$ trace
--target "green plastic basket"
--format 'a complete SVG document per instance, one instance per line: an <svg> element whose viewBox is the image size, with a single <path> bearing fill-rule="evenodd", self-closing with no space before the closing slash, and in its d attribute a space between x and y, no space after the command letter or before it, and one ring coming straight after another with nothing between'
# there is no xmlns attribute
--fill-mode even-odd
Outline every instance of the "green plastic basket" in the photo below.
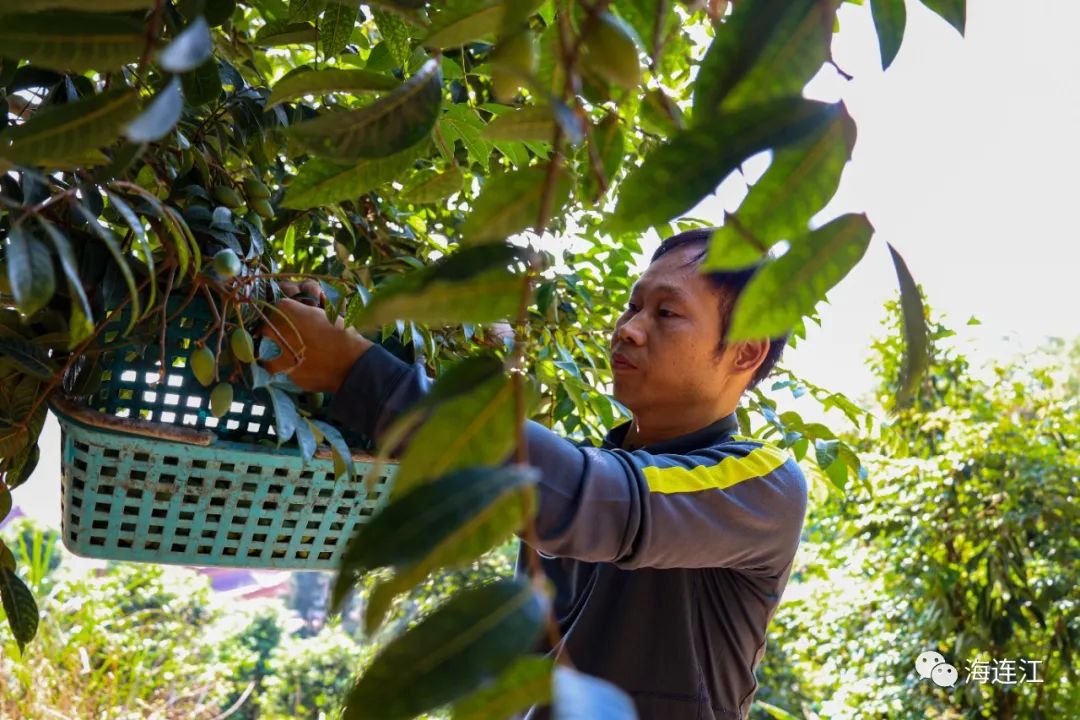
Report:
<svg viewBox="0 0 1080 720"><path fill-rule="evenodd" d="M161 350L157 342L115 348L101 355L101 386L89 399L55 398L51 404L62 429L62 529L64 544L74 553L88 557L172 564L314 570L333 570L353 533L387 504L398 465L385 463L378 478L369 478L375 463L364 438L345 436L353 450L354 478L346 482L336 480L331 455L323 448L305 464L298 448L274 443L272 406L264 392L235 383L232 409L219 420L208 411L209 390L196 380L185 363L194 339L202 337L213 321L206 305L194 301L170 327L166 337L164 382L158 383Z"/></svg>

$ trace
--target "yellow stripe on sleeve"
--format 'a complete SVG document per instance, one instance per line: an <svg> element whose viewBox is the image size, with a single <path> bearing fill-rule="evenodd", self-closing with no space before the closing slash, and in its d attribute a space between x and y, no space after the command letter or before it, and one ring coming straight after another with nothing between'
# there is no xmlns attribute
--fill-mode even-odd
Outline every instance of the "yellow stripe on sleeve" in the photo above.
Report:
<svg viewBox="0 0 1080 720"><path fill-rule="evenodd" d="M745 480L766 475L782 465L788 458L786 451L770 445L764 445L753 450L745 456L728 456L715 465L700 465L692 468L682 467L645 467L642 471L652 492L668 494L727 488Z"/></svg>

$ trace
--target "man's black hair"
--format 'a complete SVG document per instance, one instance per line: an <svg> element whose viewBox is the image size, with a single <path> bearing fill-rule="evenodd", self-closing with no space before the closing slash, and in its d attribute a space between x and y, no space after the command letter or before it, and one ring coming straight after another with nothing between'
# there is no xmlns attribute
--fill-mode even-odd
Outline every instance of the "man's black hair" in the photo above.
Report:
<svg viewBox="0 0 1080 720"><path fill-rule="evenodd" d="M725 346L724 336L727 332L735 302L752 277L764 266L764 260L747 267L731 271L711 271L702 273L716 289L721 290L720 310L721 326L720 330L721 340L715 352L721 353ZM649 263L655 262L659 257L676 248L686 245L700 245L700 250L687 264L699 265L707 254L709 241L717 228L699 228L676 234L664 240L654 253ZM752 389L770 374L779 360L787 343L789 333L769 339L770 344L765 358L752 377L746 389Z"/></svg>

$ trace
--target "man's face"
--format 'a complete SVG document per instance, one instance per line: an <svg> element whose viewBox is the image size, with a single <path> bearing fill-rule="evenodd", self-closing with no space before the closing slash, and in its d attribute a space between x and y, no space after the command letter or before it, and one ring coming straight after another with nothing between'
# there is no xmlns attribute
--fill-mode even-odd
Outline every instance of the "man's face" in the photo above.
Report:
<svg viewBox="0 0 1080 720"><path fill-rule="evenodd" d="M728 374L726 355L718 356L716 349L720 340L720 294L698 270L696 263L687 264L701 248L684 245L671 250L652 263L634 285L628 305L617 321L611 342L614 396L637 416L667 409L673 411L717 398ZM619 366L616 353L624 356L634 367Z"/></svg>

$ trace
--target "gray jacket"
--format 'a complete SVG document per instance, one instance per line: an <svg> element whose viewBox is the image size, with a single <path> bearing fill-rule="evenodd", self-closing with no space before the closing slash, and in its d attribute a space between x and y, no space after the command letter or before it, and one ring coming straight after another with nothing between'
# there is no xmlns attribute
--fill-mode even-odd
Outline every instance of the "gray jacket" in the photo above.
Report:
<svg viewBox="0 0 1080 720"><path fill-rule="evenodd" d="M795 461L779 448L739 435L734 414L696 431L635 450L621 449L630 422L610 429L601 448L569 441L536 422L527 421L528 461L541 470L536 550L555 589L554 608L563 639L554 650L542 639L538 652L567 653L576 669L610 681L631 695L642 720L746 719L757 687L754 671L765 653L765 633L789 577L807 506L807 482ZM331 404L332 419L376 440L399 414L429 391L432 383L420 362L410 366L376 344L358 360ZM521 542L516 573L526 573L530 548ZM548 719L548 707L533 707L525 717L530 720Z"/></svg>

